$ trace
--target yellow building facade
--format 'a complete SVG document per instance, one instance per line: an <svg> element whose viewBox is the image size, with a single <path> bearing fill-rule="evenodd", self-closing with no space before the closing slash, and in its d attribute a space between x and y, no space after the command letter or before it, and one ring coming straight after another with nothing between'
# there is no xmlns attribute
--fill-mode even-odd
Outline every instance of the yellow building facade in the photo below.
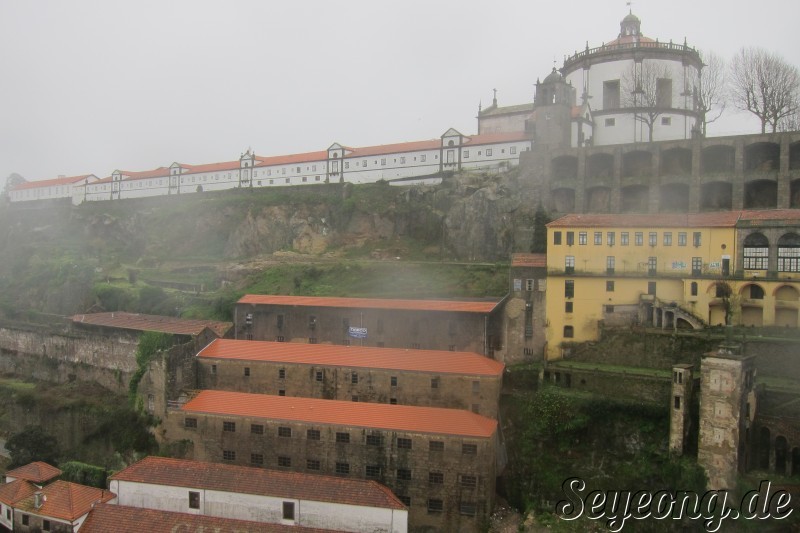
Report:
<svg viewBox="0 0 800 533"><path fill-rule="evenodd" d="M726 324L753 326L798 327L798 307L800 303L800 210L770 210L685 214L605 214L567 215L548 224L546 315L546 358L555 360L568 354L573 344L597 340L602 327L625 326L633 324L665 328L696 328Z"/></svg>

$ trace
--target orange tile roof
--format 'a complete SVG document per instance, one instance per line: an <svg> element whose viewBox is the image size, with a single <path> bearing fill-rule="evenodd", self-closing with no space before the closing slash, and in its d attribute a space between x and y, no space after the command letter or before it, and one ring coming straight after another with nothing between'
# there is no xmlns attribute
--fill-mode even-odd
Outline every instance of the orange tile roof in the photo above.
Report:
<svg viewBox="0 0 800 533"><path fill-rule="evenodd" d="M435 350L423 350L331 345L221 339L216 339L198 353L196 357L207 358L287 363L310 365L382 369L437 373L460 374L475 376L501 376L504 368L502 363L471 352L455 352Z"/></svg>
<svg viewBox="0 0 800 533"><path fill-rule="evenodd" d="M292 164L310 162L326 161L328 157L328 151L316 151L313 152L274 156L256 156L256 167L262 167L286 164Z"/></svg>
<svg viewBox="0 0 800 533"><path fill-rule="evenodd" d="M224 464L150 456L113 475L110 479L129 482L203 489L227 492L353 505L360 505L380 508L405 509L404 504L386 487L372 480L362 480Z"/></svg>
<svg viewBox="0 0 800 533"><path fill-rule="evenodd" d="M18 184L10 190L14 191L39 188L53 186L74 184L94 175L91 174L77 176L67 177L25 182Z"/></svg>
<svg viewBox="0 0 800 533"><path fill-rule="evenodd" d="M0 502L8 506L13 506L17 502L35 493L40 489L27 480L19 479L14 480L14 481L0 485Z"/></svg>
<svg viewBox="0 0 800 533"><path fill-rule="evenodd" d="M57 480L39 490L44 496L44 500L40 507L36 509L34 494L21 500L15 505L15 509L43 516L72 522L89 512L95 503L109 501L117 496L107 490L77 484L60 480Z"/></svg>
<svg viewBox="0 0 800 533"><path fill-rule="evenodd" d="M206 320L180 318L156 315L151 315L122 312L107 312L103 313L79 314L71 317L72 323L110 327L140 331L152 331L183 335L198 335L206 328L212 329L218 336L223 336L232 327L232 323Z"/></svg>
<svg viewBox="0 0 800 533"><path fill-rule="evenodd" d="M261 295L249 294L242 297L237 303L242 304L267 305L302 306L347 308L428 311L455 312L489 313L493 311L501 301L497 300L485 301L471 300L418 300L327 297L269 295Z"/></svg>
<svg viewBox="0 0 800 533"><path fill-rule="evenodd" d="M170 175L170 169L167 167L159 167L153 170L143 171L119 171L126 179L130 180L143 179L157 177L166 177Z"/></svg>
<svg viewBox="0 0 800 533"><path fill-rule="evenodd" d="M174 533L178 532L195 533L205 532L210 533L323 533L333 531L326 529L310 528L301 526L259 522L183 513L108 504L98 504L92 510L80 529L81 533L139 533L143 532L154 533Z"/></svg>
<svg viewBox="0 0 800 533"><path fill-rule="evenodd" d="M58 468L41 461L36 461L6 472L6 477L12 477L29 481L39 484L45 483L61 475L62 471Z"/></svg>
<svg viewBox="0 0 800 533"><path fill-rule="evenodd" d="M372 146L353 148L349 148L353 152L346 154L345 158L350 158L393 154L394 153L402 153L415 151L434 150L439 150L441 147L441 139L434 139L432 140L415 141L407 142Z"/></svg>
<svg viewBox="0 0 800 533"><path fill-rule="evenodd" d="M546 267L546 254L542 253L516 253L512 255L512 259L511 263L512 267Z"/></svg>
<svg viewBox="0 0 800 533"><path fill-rule="evenodd" d="M222 171L229 170L238 170L240 167L240 161L234 161L223 162L195 165L185 164L179 163L182 169L185 169L189 172L184 172L183 174L201 173Z"/></svg>
<svg viewBox="0 0 800 533"><path fill-rule="evenodd" d="M565 215L548 224L548 228L565 227L716 227L734 227L739 223L753 221L767 221L771 220L800 221L800 209L776 209L774 210L758 210L726 211L702 213L674 214L571 214Z"/></svg>
<svg viewBox="0 0 800 533"><path fill-rule="evenodd" d="M469 437L488 438L495 433L497 424L495 420L464 410L440 408L330 400L210 390L203 390L181 408L185 411L219 415L228 415L319 424L438 434L445 434Z"/></svg>

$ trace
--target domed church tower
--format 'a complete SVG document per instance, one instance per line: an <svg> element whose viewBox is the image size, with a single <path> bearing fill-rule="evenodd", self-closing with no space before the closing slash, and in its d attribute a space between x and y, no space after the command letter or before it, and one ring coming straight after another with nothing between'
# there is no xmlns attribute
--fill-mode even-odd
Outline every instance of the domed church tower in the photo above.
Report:
<svg viewBox="0 0 800 533"><path fill-rule="evenodd" d="M595 125L593 139L593 145L601 145L691 138L698 127L699 115L695 109L695 93L702 62L696 49L683 44L667 43L644 36L641 32L641 20L630 12L621 20L618 38L594 48L588 48L567 58L561 71L567 82L577 89L582 101L591 105Z"/></svg>

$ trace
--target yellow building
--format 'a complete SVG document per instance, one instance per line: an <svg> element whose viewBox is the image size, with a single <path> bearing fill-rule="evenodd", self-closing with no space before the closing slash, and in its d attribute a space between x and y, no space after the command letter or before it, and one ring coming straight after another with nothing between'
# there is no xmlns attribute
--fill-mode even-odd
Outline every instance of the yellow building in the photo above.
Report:
<svg viewBox="0 0 800 533"><path fill-rule="evenodd" d="M685 214L575 214L562 217L548 224L546 316L547 358L557 359L569 353L570 344L598 340L601 326L621 326L639 324L665 328L697 328L728 323L735 325L798 327L798 307L800 303L800 210L765 210Z"/></svg>

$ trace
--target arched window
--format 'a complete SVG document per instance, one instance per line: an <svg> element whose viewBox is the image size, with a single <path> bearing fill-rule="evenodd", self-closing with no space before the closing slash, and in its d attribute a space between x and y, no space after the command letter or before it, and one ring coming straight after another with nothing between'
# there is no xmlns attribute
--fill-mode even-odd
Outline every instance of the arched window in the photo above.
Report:
<svg viewBox="0 0 800 533"><path fill-rule="evenodd" d="M768 270L769 252L769 241L762 233L754 233L747 236L744 241L743 252L743 268L746 270Z"/></svg>
<svg viewBox="0 0 800 533"><path fill-rule="evenodd" d="M800 272L800 235L793 233L787 233L780 237L778 241L778 272Z"/></svg>

